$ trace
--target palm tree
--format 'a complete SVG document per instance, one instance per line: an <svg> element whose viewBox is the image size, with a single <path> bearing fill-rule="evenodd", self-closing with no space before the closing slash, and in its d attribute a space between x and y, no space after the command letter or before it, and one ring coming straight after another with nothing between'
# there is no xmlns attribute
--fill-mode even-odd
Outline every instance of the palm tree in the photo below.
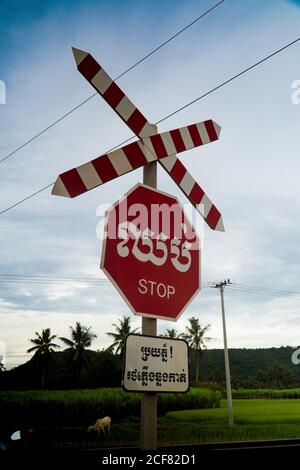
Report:
<svg viewBox="0 0 300 470"><path fill-rule="evenodd" d="M55 348L59 348L60 346L52 342L57 336L51 334L50 328L42 329L42 333L35 332L36 337L29 340L34 346L27 350L27 353L35 352L34 359L41 362L42 368L42 376L41 380L42 388L44 388L45 384L47 368L49 364L51 358L51 354Z"/></svg>
<svg viewBox="0 0 300 470"><path fill-rule="evenodd" d="M131 330L130 320L131 321L130 316L125 316L124 314L123 318L118 320L119 324L118 325L114 323L112 325L116 331L114 332L106 332L107 335L113 338L114 342L108 348L110 351L115 350L115 354L120 354L121 359L123 356L125 345L126 336L130 333L138 333L138 328Z"/></svg>
<svg viewBox="0 0 300 470"><path fill-rule="evenodd" d="M75 373L76 375L80 375L83 370L86 369L89 361L89 359L86 348L90 347L92 342L97 336L97 335L92 332L90 327L83 326L80 322L76 322L75 329L70 325L71 335L71 339L60 337L61 340L68 346L67 350L71 352L69 359L69 367L70 371Z"/></svg>
<svg viewBox="0 0 300 470"><path fill-rule="evenodd" d="M174 339L178 339L182 337L183 335L183 333L178 333L176 329L172 328L173 329L166 329L166 331L165 333L161 335L161 337Z"/></svg>
<svg viewBox="0 0 300 470"><path fill-rule="evenodd" d="M195 317L190 317L192 318L188 319L189 324L186 328L186 332L183 336L188 343L190 348L195 351L196 355L196 370L195 379L197 384L199 376L200 361L202 354L202 349L207 349L206 344L211 338L205 336L205 334L211 325L209 324L202 328L199 322L199 319Z"/></svg>

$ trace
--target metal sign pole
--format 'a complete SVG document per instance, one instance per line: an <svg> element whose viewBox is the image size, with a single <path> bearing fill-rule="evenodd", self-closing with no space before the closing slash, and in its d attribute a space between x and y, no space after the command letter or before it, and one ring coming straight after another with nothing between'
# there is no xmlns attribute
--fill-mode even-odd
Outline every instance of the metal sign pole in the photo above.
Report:
<svg viewBox="0 0 300 470"><path fill-rule="evenodd" d="M157 393L143 393L141 401L141 447L145 450L156 450L157 446ZM143 168L143 183L156 189L157 187L157 163L153 162ZM157 320L152 318L142 317L142 334L146 335L157 336Z"/></svg>

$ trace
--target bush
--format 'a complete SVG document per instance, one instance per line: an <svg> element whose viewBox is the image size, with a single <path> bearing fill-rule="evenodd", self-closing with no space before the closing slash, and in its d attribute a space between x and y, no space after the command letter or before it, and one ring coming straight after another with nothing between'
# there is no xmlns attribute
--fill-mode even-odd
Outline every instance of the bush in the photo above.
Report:
<svg viewBox="0 0 300 470"><path fill-rule="evenodd" d="M126 392L118 388L109 389L56 391L12 391L0 392L0 412L2 429L19 427L84 426L91 424L98 418L108 415L117 421L129 417L140 417L140 394ZM212 390L192 389L187 394L159 394L158 399L158 414L162 415L168 411L177 410L203 408L215 408L220 406L221 394Z"/></svg>
<svg viewBox="0 0 300 470"><path fill-rule="evenodd" d="M269 389L236 389L232 390L232 397L236 399L255 399L259 398L282 399L293 399L300 398L300 388L294 389L287 389L283 390Z"/></svg>

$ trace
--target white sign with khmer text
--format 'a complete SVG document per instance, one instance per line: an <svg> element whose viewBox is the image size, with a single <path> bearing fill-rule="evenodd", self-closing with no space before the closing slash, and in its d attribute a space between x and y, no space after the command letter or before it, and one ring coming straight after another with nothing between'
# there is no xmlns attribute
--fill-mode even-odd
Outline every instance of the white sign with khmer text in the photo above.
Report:
<svg viewBox="0 0 300 470"><path fill-rule="evenodd" d="M131 334L127 336L126 342L123 375L123 386L125 390L135 392L187 392L189 388L189 370L188 345L185 340L173 339L156 337L141 335Z"/></svg>

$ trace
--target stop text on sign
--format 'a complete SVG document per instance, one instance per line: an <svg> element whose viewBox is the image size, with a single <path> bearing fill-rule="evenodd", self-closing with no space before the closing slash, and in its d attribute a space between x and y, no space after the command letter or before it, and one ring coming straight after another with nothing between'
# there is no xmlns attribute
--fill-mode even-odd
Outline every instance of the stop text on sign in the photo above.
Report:
<svg viewBox="0 0 300 470"><path fill-rule="evenodd" d="M140 279L139 282L139 287L138 289L141 294L146 294L150 293L151 296L156 294L160 297L169 299L171 295L174 295L176 291L174 286L170 285L166 285L162 282L158 283L154 281L144 279Z"/></svg>

